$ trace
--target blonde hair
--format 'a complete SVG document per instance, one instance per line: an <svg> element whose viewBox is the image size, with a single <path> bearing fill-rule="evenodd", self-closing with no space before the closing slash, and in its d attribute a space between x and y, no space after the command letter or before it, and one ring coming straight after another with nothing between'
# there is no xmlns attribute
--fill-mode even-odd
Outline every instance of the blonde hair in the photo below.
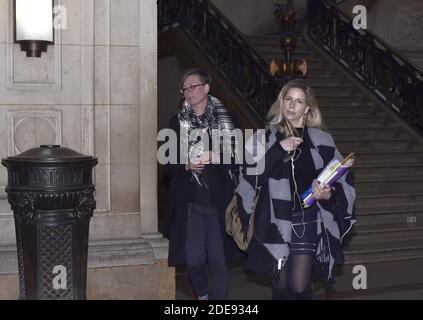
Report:
<svg viewBox="0 0 423 320"><path fill-rule="evenodd" d="M277 129L282 131L282 133L288 136L292 134L289 133L293 131L297 134L297 130L284 118L282 111L282 104L289 90L293 88L300 89L304 91L306 98L306 105L310 108L306 116L306 125L310 128L316 128L324 130L327 130L324 125L321 113L314 93L312 89L304 80L300 79L294 79L285 84L281 90L276 100L273 104L268 113L267 117L269 124Z"/></svg>

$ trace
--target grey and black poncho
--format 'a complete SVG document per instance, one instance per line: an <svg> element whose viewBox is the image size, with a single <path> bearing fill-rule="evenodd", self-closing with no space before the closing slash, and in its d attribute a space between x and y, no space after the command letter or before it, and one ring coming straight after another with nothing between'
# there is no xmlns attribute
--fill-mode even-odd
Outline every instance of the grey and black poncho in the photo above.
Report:
<svg viewBox="0 0 423 320"><path fill-rule="evenodd" d="M244 165L240 174L240 181L237 191L238 208L244 225L248 223L254 198L256 182L262 187L256 209L254 223L255 234L248 250L248 267L253 270L271 275L275 272L275 265L283 266L289 258L292 223L291 215L292 201L292 191L290 185L292 174L290 161L286 163L283 160L287 153L278 142L284 138L280 132L273 127L268 127L265 134L266 144L265 164L264 171L259 175L251 175L251 169L247 172L252 166ZM325 278L329 283L332 279L332 270L334 265L341 264L344 260L341 243L344 237L355 222L353 207L356 196L355 190L351 183L351 178L349 173L341 178L332 188L331 200L318 202L319 213L318 234L319 241L315 261L319 275ZM341 160L342 156L336 147L331 134L315 128L307 128L310 148L317 176L326 165L335 158ZM250 149L252 138L247 142L247 153Z"/></svg>

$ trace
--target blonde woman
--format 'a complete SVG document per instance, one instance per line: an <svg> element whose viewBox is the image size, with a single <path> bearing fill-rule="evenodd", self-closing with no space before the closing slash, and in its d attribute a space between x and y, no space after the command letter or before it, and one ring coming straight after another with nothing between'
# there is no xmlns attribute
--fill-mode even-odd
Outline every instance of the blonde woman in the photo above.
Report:
<svg viewBox="0 0 423 320"><path fill-rule="evenodd" d="M355 191L347 174L331 188L325 185L320 186L315 179L324 167L335 158L342 159L341 155L337 149L331 134L323 129L321 113L312 90L305 81L296 79L289 82L283 87L276 101L269 112L269 124L266 129L266 148L264 172L258 176L250 175L245 164L240 177L240 183L237 189L238 205L243 223L248 225L250 206L254 193L251 192L257 184L261 189L255 213L254 227L255 233L248 249L248 268L254 271L266 274L272 277L272 299L313 299L310 284L313 270L327 281L332 282L332 267L343 262L341 240L350 229L355 220L352 210L355 199ZM313 193L318 201L311 207L303 209L300 196L311 184Z"/></svg>

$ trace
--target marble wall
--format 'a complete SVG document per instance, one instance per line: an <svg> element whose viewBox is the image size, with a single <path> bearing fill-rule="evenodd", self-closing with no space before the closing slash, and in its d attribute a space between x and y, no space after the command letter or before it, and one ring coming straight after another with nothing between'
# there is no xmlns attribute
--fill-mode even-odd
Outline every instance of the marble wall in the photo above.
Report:
<svg viewBox="0 0 423 320"><path fill-rule="evenodd" d="M27 58L18 45L13 43L13 0L0 0L0 158L7 157L41 144L58 144L98 158L95 175L97 209L91 222L90 233L90 266L94 268L111 267L106 261L113 261L112 267L140 266L171 273L162 261L167 259L167 243L157 231L156 133L157 129L157 8L155 0L55 0L55 5L63 5L67 14L67 29L55 31L55 42L41 58ZM13 217L6 199L5 188L7 181L6 168L0 167L0 262L2 258L2 249L14 247L15 241ZM158 296L158 286L150 286L152 292L145 296L146 287L131 296L140 298ZM0 264L0 276L15 272L13 262L7 266ZM126 259L125 246L132 247L135 240L138 246L129 254L138 255L138 259ZM120 248L124 252L117 253L115 248ZM101 285L95 287L101 291Z"/></svg>
<svg viewBox="0 0 423 320"><path fill-rule="evenodd" d="M27 58L13 42L12 0L0 0L1 16L3 25L0 30L5 30L1 44L0 71L8 77L0 77L0 127L3 134L0 143L0 157L10 156L41 144L56 143L99 158L99 163L95 170L97 215L116 215L114 222L104 229L97 226L94 217L92 235L93 239L110 237L110 232L134 237L139 231L139 188L138 184L139 166L139 105L140 97L138 1L102 0L59 0L55 2L66 7L68 19L67 30L55 30L55 46L48 46L48 52L42 54L42 58ZM128 228L116 217L124 213L126 220L131 212L135 214L128 226L138 225L138 228ZM2 167L0 181L2 195L6 184L6 169ZM0 211L4 215L10 214L10 208L3 204ZM15 242L12 237L7 239L8 244Z"/></svg>

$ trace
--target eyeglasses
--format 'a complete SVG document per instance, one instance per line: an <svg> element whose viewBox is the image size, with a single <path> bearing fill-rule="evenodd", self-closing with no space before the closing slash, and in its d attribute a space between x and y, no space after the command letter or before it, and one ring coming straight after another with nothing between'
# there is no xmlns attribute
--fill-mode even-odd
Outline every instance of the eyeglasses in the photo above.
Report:
<svg viewBox="0 0 423 320"><path fill-rule="evenodd" d="M195 85L191 85L187 87L183 88L180 89L180 93L182 94L186 94L187 92L191 92L196 88L200 86L202 86L205 84L199 84Z"/></svg>

